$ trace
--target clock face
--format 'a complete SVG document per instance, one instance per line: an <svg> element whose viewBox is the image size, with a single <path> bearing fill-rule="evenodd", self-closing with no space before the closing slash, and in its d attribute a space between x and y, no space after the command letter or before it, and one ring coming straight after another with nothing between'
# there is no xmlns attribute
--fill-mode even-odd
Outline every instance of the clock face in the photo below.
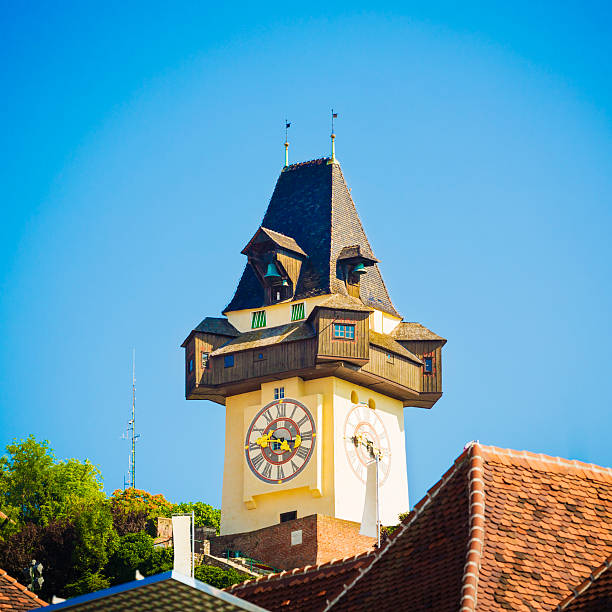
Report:
<svg viewBox="0 0 612 612"><path fill-rule="evenodd" d="M272 402L261 409L249 425L244 446L247 464L256 477L269 484L280 484L290 480L302 472L312 456L316 440L316 433L314 420L308 409L298 401L287 398Z"/></svg>
<svg viewBox="0 0 612 612"><path fill-rule="evenodd" d="M389 473L391 460L391 451L389 437L382 421L375 411L364 404L357 404L351 409L346 418L344 430L344 441L346 456L353 472L362 482L366 482L366 465L372 461L373 457L367 449L367 444L371 443L372 448L380 450L379 471L379 486L385 482Z"/></svg>

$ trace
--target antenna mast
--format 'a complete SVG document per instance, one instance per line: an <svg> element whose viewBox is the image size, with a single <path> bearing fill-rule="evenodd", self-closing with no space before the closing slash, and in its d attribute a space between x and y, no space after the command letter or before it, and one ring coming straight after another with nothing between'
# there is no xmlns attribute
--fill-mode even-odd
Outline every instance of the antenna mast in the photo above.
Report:
<svg viewBox="0 0 612 612"><path fill-rule="evenodd" d="M128 478L124 477L124 491L126 487L135 489L136 463L136 443L141 436L135 432L135 349L133 349L133 360L132 383L132 407L131 418L128 422L126 433L121 437L124 439L129 438L131 443L131 448L129 458L129 470Z"/></svg>
<svg viewBox="0 0 612 612"><path fill-rule="evenodd" d="M131 431L131 488L135 489L136 460L136 453L135 446L137 438L135 432L135 347L133 350L133 368L132 391L132 408Z"/></svg>

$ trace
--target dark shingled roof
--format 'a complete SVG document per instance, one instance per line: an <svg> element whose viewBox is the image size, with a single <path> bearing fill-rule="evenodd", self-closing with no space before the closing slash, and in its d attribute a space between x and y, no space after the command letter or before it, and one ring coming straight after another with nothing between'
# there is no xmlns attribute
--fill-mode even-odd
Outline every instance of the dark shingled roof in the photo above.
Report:
<svg viewBox="0 0 612 612"><path fill-rule="evenodd" d="M270 240L282 248L291 251L295 252L306 257L306 254L293 238L284 235L278 232L276 232L264 227L260 227L246 246L242 251L242 254L247 254L251 244L258 236L261 233L265 234Z"/></svg>
<svg viewBox="0 0 612 612"><path fill-rule="evenodd" d="M239 335L238 330L231 325L228 320L224 318L206 317L196 328L192 330L180 346L185 347L195 332L208 333L231 337L235 337Z"/></svg>
<svg viewBox="0 0 612 612"><path fill-rule="evenodd" d="M440 341L447 341L442 337L441 337L419 323L413 322L402 322L393 330L392 334L395 339L401 341L423 340Z"/></svg>
<svg viewBox="0 0 612 612"><path fill-rule="evenodd" d="M314 329L307 323L303 322L296 322L275 327L258 329L246 332L231 340L211 353L212 356L230 353L237 351L259 348L283 342L288 342L315 337Z"/></svg>
<svg viewBox="0 0 612 612"><path fill-rule="evenodd" d="M419 364L423 363L419 358L404 347L389 335L380 333L370 330L369 334L370 338L370 343L393 353L406 357L412 361Z"/></svg>
<svg viewBox="0 0 612 612"><path fill-rule="evenodd" d="M338 257L344 248L358 246L365 252L373 253L338 163L328 163L328 157L308 162L287 166L280 175L261 226L293 239L308 255L302 266L294 298L299 299L333 293L348 295L344 281L338 278L336 263ZM377 264L367 267L360 280L361 298L366 305L399 316L391 301ZM223 312L257 308L264 306L264 291L251 266L247 264L233 298Z"/></svg>
<svg viewBox="0 0 612 612"><path fill-rule="evenodd" d="M228 320L224 318L206 317L193 331L207 333L230 336L231 337L235 337L239 335L238 331L234 326L230 324Z"/></svg>
<svg viewBox="0 0 612 612"><path fill-rule="evenodd" d="M359 245L354 245L352 246L348 246L343 248L338 256L338 260L357 258L361 258L369 260L375 262L380 262L370 251L365 248L363 248Z"/></svg>

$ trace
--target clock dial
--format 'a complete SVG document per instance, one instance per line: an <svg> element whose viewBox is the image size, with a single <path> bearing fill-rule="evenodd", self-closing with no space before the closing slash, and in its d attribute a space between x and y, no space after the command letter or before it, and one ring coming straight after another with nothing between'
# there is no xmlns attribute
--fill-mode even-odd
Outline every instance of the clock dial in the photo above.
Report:
<svg viewBox="0 0 612 612"><path fill-rule="evenodd" d="M375 411L365 404L357 404L349 412L346 419L344 429L344 444L347 459L353 472L362 482L366 482L366 465L374 459L368 451L366 445L371 442L372 448L380 450L379 471L379 487L385 482L389 473L391 461L391 451L389 437L382 421Z"/></svg>
<svg viewBox="0 0 612 612"><path fill-rule="evenodd" d="M247 464L256 477L269 484L280 484L293 478L302 472L312 456L316 440L316 433L314 420L308 409L298 401L286 398L272 402L261 409L252 421L247 431L244 448Z"/></svg>

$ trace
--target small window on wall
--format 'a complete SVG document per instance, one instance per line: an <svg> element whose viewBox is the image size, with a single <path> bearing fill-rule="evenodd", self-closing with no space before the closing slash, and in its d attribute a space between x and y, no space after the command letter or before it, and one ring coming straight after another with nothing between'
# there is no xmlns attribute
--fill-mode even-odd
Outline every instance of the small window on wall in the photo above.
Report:
<svg viewBox="0 0 612 612"><path fill-rule="evenodd" d="M265 309L260 311L256 311L252 313L252 329L262 328L266 326L266 313Z"/></svg>
<svg viewBox="0 0 612 612"><path fill-rule="evenodd" d="M274 399L276 400L280 399L284 399L285 395L285 391L283 386L279 388L275 388L274 391Z"/></svg>
<svg viewBox="0 0 612 612"><path fill-rule="evenodd" d="M293 511L286 512L284 513L280 513L280 521L281 523L286 522L297 519L297 511L295 510Z"/></svg>
<svg viewBox="0 0 612 612"><path fill-rule="evenodd" d="M386 362L392 364L394 363L394 357L392 353L388 352L386 354Z"/></svg>
<svg viewBox="0 0 612 612"><path fill-rule="evenodd" d="M423 366L423 370L424 374L432 374L433 372L433 358L431 357L424 357L423 360L424 364Z"/></svg>
<svg viewBox="0 0 612 612"><path fill-rule="evenodd" d="M224 360L224 367L226 368L233 367L234 365L234 356L235 355L231 354L229 355L225 355Z"/></svg>
<svg viewBox="0 0 612 612"><path fill-rule="evenodd" d="M193 372L194 368L194 358L192 357L188 359L187 367L188 373L189 373Z"/></svg>
<svg viewBox="0 0 612 612"><path fill-rule="evenodd" d="M305 318L305 305L302 301L302 303L293 304L291 308L291 321L296 321L301 320Z"/></svg>
<svg viewBox="0 0 612 612"><path fill-rule="evenodd" d="M204 370L208 369L209 363L209 353L207 352L202 351L201 354L201 368Z"/></svg>
<svg viewBox="0 0 612 612"><path fill-rule="evenodd" d="M355 325L351 324L339 324L335 323L334 326L334 338L339 339L354 340L355 336Z"/></svg>
<svg viewBox="0 0 612 612"><path fill-rule="evenodd" d="M254 355L254 361L261 361L265 360L265 352L255 351L253 355Z"/></svg>

